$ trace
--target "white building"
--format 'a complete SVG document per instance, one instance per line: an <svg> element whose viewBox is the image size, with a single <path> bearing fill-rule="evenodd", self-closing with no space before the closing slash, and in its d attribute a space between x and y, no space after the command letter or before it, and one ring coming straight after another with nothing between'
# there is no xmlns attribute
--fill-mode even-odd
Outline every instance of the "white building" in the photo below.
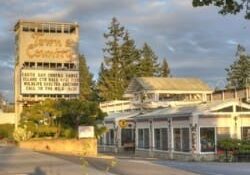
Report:
<svg viewBox="0 0 250 175"><path fill-rule="evenodd" d="M191 160L212 160L216 159L217 148L217 144L219 140L227 138L250 139L250 105L242 103L238 101L216 101L212 102L208 102L203 104L161 109L135 117L136 129L136 142L135 153L139 155L154 156L172 159Z"/></svg>
<svg viewBox="0 0 250 175"><path fill-rule="evenodd" d="M190 78L164 78L145 77L141 78L136 78L132 80L124 96L130 99L131 103L140 110L127 110L130 112L121 112L111 113L104 119L104 125L108 128L108 132L102 136L100 148L103 151L119 151L134 150L136 155L156 157L161 157L170 159L193 160L212 160L216 159L217 151L217 144L219 140L227 138L250 139L250 105L240 102L237 98L226 100L225 98L220 100L213 100L212 91L205 83L198 79Z"/></svg>

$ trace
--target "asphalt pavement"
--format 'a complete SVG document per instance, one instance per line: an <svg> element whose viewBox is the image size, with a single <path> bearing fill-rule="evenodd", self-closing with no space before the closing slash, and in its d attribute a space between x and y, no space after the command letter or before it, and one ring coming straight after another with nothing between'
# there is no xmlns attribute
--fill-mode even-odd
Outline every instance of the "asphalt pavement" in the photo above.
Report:
<svg viewBox="0 0 250 175"><path fill-rule="evenodd" d="M198 174L207 175L250 175L250 163L242 163L244 162L238 163L233 163L213 162L186 162L176 161L160 160L156 160L151 163L153 163L169 167L171 167L184 170L187 171L193 172Z"/></svg>
<svg viewBox="0 0 250 175"><path fill-rule="evenodd" d="M12 147L0 146L0 175L112 175L164 175L193 175L197 174L208 175L250 175L250 163L230 163L208 162L191 162L173 161L147 158L143 158L131 156L106 156L102 155L95 157L82 158L75 156L54 154L50 153L40 153L29 150Z"/></svg>
<svg viewBox="0 0 250 175"><path fill-rule="evenodd" d="M63 159L57 158L57 157L39 153L28 150L15 147L0 146L0 175L107 175L107 173L96 169L90 166L83 166L83 164L76 164L70 161Z"/></svg>

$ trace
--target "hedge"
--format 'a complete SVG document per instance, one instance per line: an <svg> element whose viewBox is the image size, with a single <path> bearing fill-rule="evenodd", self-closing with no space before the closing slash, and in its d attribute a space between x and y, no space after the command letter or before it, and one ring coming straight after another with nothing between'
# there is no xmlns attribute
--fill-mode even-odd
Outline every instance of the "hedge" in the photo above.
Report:
<svg viewBox="0 0 250 175"><path fill-rule="evenodd" d="M16 127L12 124L0 124L0 139L7 138L13 138L14 127Z"/></svg>

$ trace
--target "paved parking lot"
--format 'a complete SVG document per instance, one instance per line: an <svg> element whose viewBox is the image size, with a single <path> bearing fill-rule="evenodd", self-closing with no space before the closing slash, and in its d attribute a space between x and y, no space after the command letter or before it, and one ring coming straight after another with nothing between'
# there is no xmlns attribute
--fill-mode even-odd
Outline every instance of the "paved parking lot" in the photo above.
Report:
<svg viewBox="0 0 250 175"><path fill-rule="evenodd" d="M197 173L199 174L208 175L250 175L250 163L230 163L210 162L184 162L174 161L160 160L156 160L152 162L159 165L163 165L168 167L172 167Z"/></svg>
<svg viewBox="0 0 250 175"><path fill-rule="evenodd" d="M160 175L164 174L169 175L193 175L197 174L212 175L250 175L250 163L228 163L206 162L186 162L152 159L129 156L118 156L115 158L116 164L111 167L112 162L114 159L107 159L100 157L84 159L89 163L87 167L82 166L82 163L79 157L53 154L47 154L34 152L29 150L21 149L14 147L0 147L0 175L71 175L92 175L102 175L106 174L127 175ZM109 173L105 173L108 166L110 166Z"/></svg>
<svg viewBox="0 0 250 175"><path fill-rule="evenodd" d="M57 158L53 156L48 155L35 152L29 150L21 149L14 147L5 147L1 146L0 149L0 175L86 175L88 172L88 175L104 175L105 173L97 170L91 167L85 168L79 164L75 164L69 161L62 159Z"/></svg>

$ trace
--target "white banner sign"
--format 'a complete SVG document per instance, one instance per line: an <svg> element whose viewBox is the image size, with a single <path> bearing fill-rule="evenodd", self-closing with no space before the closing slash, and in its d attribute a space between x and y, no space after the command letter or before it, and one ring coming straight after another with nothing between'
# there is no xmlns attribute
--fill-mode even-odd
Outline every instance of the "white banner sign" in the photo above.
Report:
<svg viewBox="0 0 250 175"><path fill-rule="evenodd" d="M79 138L94 138L94 127L92 126L79 126L78 128Z"/></svg>
<svg viewBox="0 0 250 175"><path fill-rule="evenodd" d="M79 94L79 71L49 70L35 70L23 69L21 72L21 93L24 94Z"/></svg>

